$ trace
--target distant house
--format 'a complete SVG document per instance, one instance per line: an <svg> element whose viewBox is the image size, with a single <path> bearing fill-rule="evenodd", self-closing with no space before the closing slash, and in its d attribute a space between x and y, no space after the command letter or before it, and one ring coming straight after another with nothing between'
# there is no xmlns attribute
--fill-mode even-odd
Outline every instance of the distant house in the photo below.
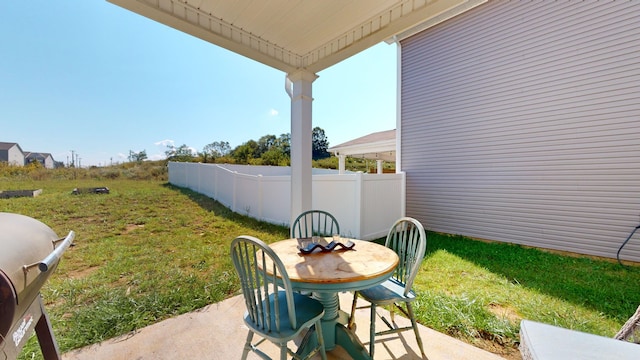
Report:
<svg viewBox="0 0 640 360"><path fill-rule="evenodd" d="M55 166L55 161L50 153L30 152L25 152L24 164L26 165L33 162L33 161L37 161L41 163L45 168L49 169L53 169Z"/></svg>
<svg viewBox="0 0 640 360"><path fill-rule="evenodd" d="M25 162L25 155L23 151L20 146L16 143L0 142L0 162L8 163L9 165L18 166L23 166Z"/></svg>

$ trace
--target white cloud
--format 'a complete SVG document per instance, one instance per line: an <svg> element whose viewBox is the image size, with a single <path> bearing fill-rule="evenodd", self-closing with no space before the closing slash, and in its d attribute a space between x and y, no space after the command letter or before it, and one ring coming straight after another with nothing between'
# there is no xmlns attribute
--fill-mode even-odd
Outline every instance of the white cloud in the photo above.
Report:
<svg viewBox="0 0 640 360"><path fill-rule="evenodd" d="M270 109L269 114L270 116L275 117L279 115L279 114L278 110L274 109Z"/></svg>
<svg viewBox="0 0 640 360"><path fill-rule="evenodd" d="M147 156L148 160L154 161L167 159L166 158L166 154L163 152L166 151L168 147L172 147L176 145L175 144L174 140L168 139L164 139L166 140L162 140L152 143L160 149L155 150L154 153L148 153Z"/></svg>
<svg viewBox="0 0 640 360"><path fill-rule="evenodd" d="M159 146L166 147L170 146L174 146L174 141L169 139L165 139L167 140L162 140L154 143L154 145Z"/></svg>

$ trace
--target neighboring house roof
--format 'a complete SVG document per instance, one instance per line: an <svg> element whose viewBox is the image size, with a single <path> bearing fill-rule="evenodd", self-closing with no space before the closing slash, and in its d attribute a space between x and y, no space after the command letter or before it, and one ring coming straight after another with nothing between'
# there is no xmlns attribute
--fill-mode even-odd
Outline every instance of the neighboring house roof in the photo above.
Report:
<svg viewBox="0 0 640 360"><path fill-rule="evenodd" d="M33 159L35 158L44 160L45 159L49 157L50 157L53 159L52 155L50 153L34 152L25 152L25 158L29 159Z"/></svg>
<svg viewBox="0 0 640 360"><path fill-rule="evenodd" d="M5 142L0 142L0 150L8 150L16 146L22 151L22 150L18 144L17 143Z"/></svg>
<svg viewBox="0 0 640 360"><path fill-rule="evenodd" d="M328 150L336 155L343 155L377 160L396 161L396 129L383 131L363 136L329 148Z"/></svg>
<svg viewBox="0 0 640 360"><path fill-rule="evenodd" d="M49 153L39 152L32 152L28 151L30 152L25 152L25 156L37 156L48 157L53 156Z"/></svg>
<svg viewBox="0 0 640 360"><path fill-rule="evenodd" d="M0 142L0 150L8 150L14 147L15 146L17 146L21 153L22 152L24 155L24 152L18 143L12 143L4 142Z"/></svg>

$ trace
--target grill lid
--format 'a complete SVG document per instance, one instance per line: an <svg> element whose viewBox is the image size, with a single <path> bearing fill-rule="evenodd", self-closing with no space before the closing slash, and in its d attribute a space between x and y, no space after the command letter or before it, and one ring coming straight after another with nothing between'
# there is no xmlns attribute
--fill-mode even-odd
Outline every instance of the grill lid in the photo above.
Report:
<svg viewBox="0 0 640 360"><path fill-rule="evenodd" d="M75 234L71 231L63 243L58 243L59 239L53 230L38 220L23 215L0 212L0 336L5 337L8 330L12 325L34 301L38 295L41 288L57 266L61 254L71 243Z"/></svg>
<svg viewBox="0 0 640 360"><path fill-rule="evenodd" d="M25 273L24 267L39 262L48 256L54 249L54 244L59 238L53 230L41 222L32 218L23 215L8 213L0 213L0 247L2 250L0 253L0 270L5 273L12 283L19 298L22 292L41 276L41 271L29 271Z"/></svg>

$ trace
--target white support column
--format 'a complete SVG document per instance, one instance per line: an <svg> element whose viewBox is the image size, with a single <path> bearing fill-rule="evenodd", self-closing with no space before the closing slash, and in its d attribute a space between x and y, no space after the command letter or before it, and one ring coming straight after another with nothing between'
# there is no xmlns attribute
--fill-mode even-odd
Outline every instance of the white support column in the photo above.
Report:
<svg viewBox="0 0 640 360"><path fill-rule="evenodd" d="M339 161L339 174L345 174L346 170L346 155L342 154L340 154L338 155Z"/></svg>
<svg viewBox="0 0 640 360"><path fill-rule="evenodd" d="M301 212L312 209L312 100L312 82L319 76L303 69L287 75L287 84L286 89L291 99L291 213L290 224Z"/></svg>
<svg viewBox="0 0 640 360"><path fill-rule="evenodd" d="M396 71L397 73L396 77L397 81L396 96L396 173L400 173L402 170L402 150L401 146L402 132L402 100L401 96L402 92L402 47L399 41L396 41L397 51L397 67Z"/></svg>
<svg viewBox="0 0 640 360"><path fill-rule="evenodd" d="M383 160L378 159L377 161L376 159L377 165L377 174L383 174Z"/></svg>

